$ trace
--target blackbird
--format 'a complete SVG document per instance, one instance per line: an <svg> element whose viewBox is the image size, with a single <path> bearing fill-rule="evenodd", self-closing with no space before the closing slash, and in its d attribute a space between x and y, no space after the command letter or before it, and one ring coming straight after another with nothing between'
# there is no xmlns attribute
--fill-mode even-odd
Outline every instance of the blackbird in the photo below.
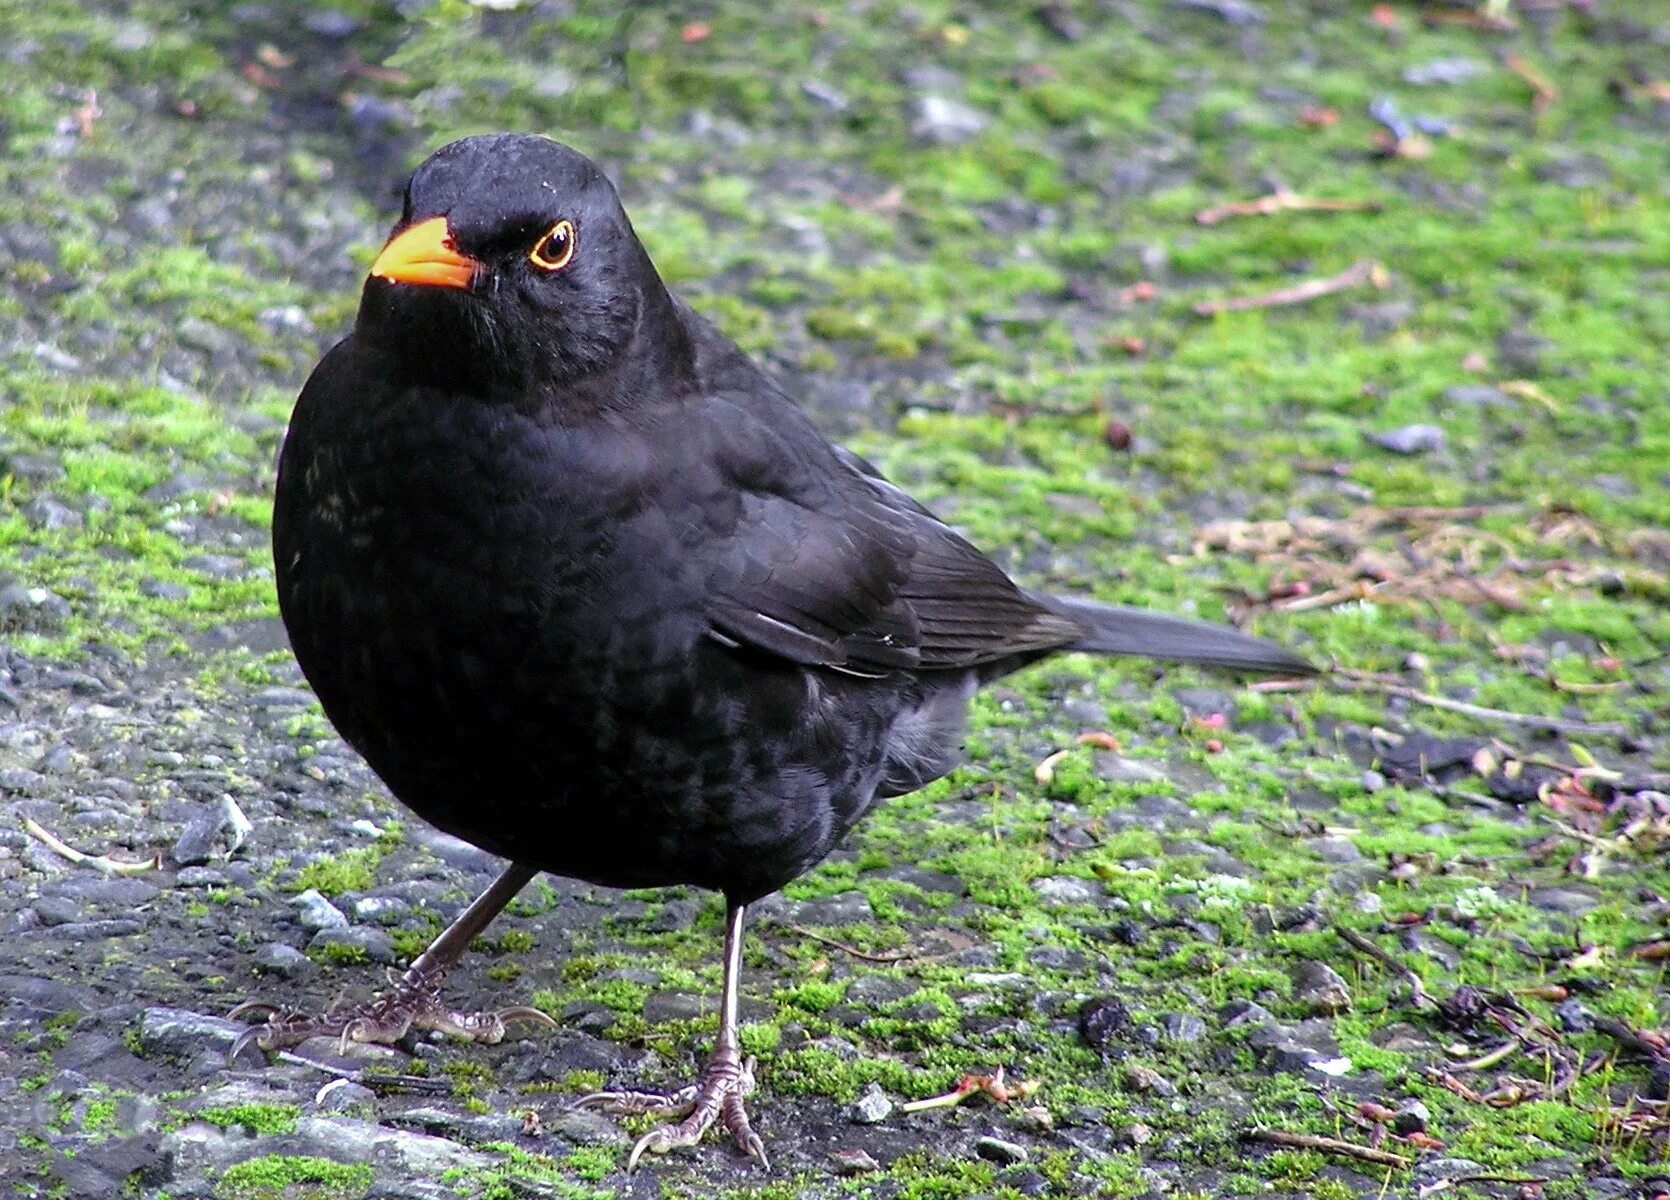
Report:
<svg viewBox="0 0 1670 1200"><path fill-rule="evenodd" d="M745 907L815 866L878 800L923 787L957 762L967 702L978 686L1060 651L1134 655L1254 672L1309 673L1309 663L1278 646L1206 623L1029 591L859 457L831 443L757 364L665 288L606 177L578 151L538 136L471 136L438 150L410 178L399 223L369 272L353 331L324 357L300 393L281 453L273 526L278 601L296 656L331 722L405 805L436 826L513 864L375 1001L313 1017L252 1003L237 1011L268 1018L243 1036L270 1050L319 1034L389 1042L418 1027L495 1043L511 1020L546 1020L536 1009L454 1012L442 1002L438 984L475 935L541 870L613 888L689 885L721 892L728 903L720 1027L712 1062L695 1085L671 1094L618 1090L586 1098L612 1111L689 1114L644 1136L631 1156L694 1145L717 1120L747 1154L766 1161L742 1104L755 1082L738 1044L737 997Z"/></svg>

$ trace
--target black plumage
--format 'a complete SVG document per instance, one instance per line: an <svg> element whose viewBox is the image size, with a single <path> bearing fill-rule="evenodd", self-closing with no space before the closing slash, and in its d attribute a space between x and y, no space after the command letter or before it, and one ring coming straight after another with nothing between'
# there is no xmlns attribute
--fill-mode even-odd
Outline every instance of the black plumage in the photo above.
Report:
<svg viewBox="0 0 1670 1200"><path fill-rule="evenodd" d="M516 862L503 884L510 894L538 869L612 886L694 885L723 892L731 906L730 941L740 936L742 907L812 868L879 798L920 788L956 763L966 702L979 685L1059 650L1138 654L1256 671L1307 672L1308 664L1278 647L1217 626L1024 591L968 542L819 430L744 354L663 287L607 180L580 153L541 138L502 135L467 139L440 150L412 176L400 225L367 282L355 331L328 354L301 392L282 454L273 526L279 597L297 658L332 722L404 803L438 827ZM752 1079L726 1029L688 1121L647 1137L639 1150L690 1144L719 1115L744 1147L759 1152L740 1106ZM354 1012L330 1025L367 1038L437 1020L434 985L460 947L446 945L378 1013ZM322 1026L293 1016L258 1033L269 1046ZM495 1037L492 1014L450 1014L456 1031ZM734 970L727 970L727 1009L734 1025ZM640 1093L603 1099L646 1107Z"/></svg>

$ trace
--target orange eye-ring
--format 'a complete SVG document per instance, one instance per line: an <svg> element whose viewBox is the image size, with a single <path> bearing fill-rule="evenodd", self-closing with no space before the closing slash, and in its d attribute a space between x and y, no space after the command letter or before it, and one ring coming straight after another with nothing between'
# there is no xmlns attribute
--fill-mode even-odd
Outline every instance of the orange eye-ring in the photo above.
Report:
<svg viewBox="0 0 1670 1200"><path fill-rule="evenodd" d="M530 262L544 271L556 272L567 266L575 253L576 245L575 229L571 222L565 219L558 222L535 243L528 256Z"/></svg>

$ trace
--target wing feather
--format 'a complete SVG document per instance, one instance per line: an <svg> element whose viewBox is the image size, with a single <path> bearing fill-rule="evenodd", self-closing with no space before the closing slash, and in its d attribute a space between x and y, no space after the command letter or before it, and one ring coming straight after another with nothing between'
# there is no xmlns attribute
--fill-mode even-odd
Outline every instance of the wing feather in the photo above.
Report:
<svg viewBox="0 0 1670 1200"><path fill-rule="evenodd" d="M700 428L712 434L705 454L716 475L713 485L742 502L707 507L700 554L710 564L704 603L714 635L801 664L872 674L894 670L964 668L1070 643L1084 635L1078 624L1021 591L997 565L859 458L833 446L786 399L765 408L758 396L707 396Z"/></svg>

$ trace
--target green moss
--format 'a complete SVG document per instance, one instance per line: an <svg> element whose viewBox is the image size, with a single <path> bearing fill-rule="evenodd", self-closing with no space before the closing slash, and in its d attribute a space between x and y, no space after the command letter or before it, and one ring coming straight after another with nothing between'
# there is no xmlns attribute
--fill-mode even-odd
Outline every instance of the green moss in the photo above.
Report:
<svg viewBox="0 0 1670 1200"><path fill-rule="evenodd" d="M356 1200L369 1190L374 1178L373 1167L364 1164L346 1165L315 1157L269 1155L234 1165L223 1174L218 1182L219 1193L231 1200Z"/></svg>
<svg viewBox="0 0 1670 1200"><path fill-rule="evenodd" d="M302 868L294 882L294 891L314 889L331 898L345 893L369 890L373 885L375 872L382 859L383 851L378 847L362 847L319 858Z"/></svg>
<svg viewBox="0 0 1670 1200"><path fill-rule="evenodd" d="M194 1114L195 1118L223 1128L241 1127L258 1134L284 1134L294 1132L300 1112L299 1107L285 1104L246 1103L235 1105L201 1110Z"/></svg>

